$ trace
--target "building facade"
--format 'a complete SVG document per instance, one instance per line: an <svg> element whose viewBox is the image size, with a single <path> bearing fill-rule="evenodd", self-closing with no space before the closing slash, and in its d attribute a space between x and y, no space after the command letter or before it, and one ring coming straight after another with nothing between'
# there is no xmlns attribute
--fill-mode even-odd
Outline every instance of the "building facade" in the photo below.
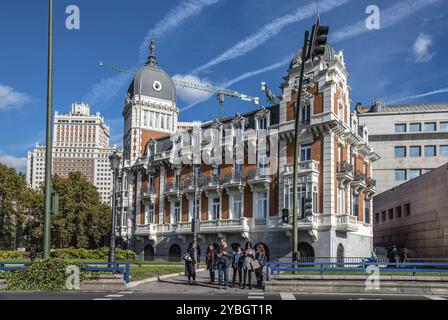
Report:
<svg viewBox="0 0 448 320"><path fill-rule="evenodd" d="M359 120L362 125L366 125L369 129L369 139L370 143L377 153L381 156L381 160L376 162L373 168L375 176L378 182L377 189L379 193L386 191L408 180L415 178L448 162L448 103L426 103L424 104L389 105L376 104L369 109L358 111Z"/></svg>
<svg viewBox="0 0 448 320"><path fill-rule="evenodd" d="M395 244L398 248L408 248L410 257L433 258L446 258L448 254L448 200L447 196L448 184L448 163L440 167L386 191L374 197L374 244L379 247L390 247Z"/></svg>
<svg viewBox="0 0 448 320"><path fill-rule="evenodd" d="M281 258L291 252L292 224L282 222L283 208L292 211L292 176L294 153L294 121L296 112L297 88L300 66L300 51L294 56L282 86L281 102L276 105L213 121L205 122L181 134L176 128L178 110L176 104L175 87L171 79L157 64L152 43L150 56L146 65L140 70L130 86L123 113L126 126L124 137L124 161L120 179L120 215L121 236L140 259L151 259L158 256L180 256L192 240L192 214L197 211L200 218L199 246L204 254L207 244L225 238L231 244L264 243L270 259ZM375 181L372 176L372 162L379 158L369 144L367 127L359 125L357 115L350 113L349 88L342 50L337 52L327 44L325 55L313 63L306 61L306 94L298 109L301 118L299 188L299 249L303 255L321 257L368 256L372 248L372 196L375 192ZM172 161L179 157L189 161L204 152L221 161L207 163L203 158L200 163L197 182L198 202L195 201L194 165ZM157 127L147 125L140 115L153 112L149 119L158 119ZM211 141L220 141L219 148L209 151ZM166 115L174 125L162 127ZM266 143L259 137L268 137ZM194 139L203 136L199 143Z"/></svg>
<svg viewBox="0 0 448 320"><path fill-rule="evenodd" d="M90 114L90 106L86 104L80 104L74 103L69 114L59 114L55 112L53 128L52 161L52 173L64 177L68 176L68 173L78 171L87 177L90 182L96 186L101 198L104 203L111 203L112 185L112 173L109 160L109 155L116 151L116 147L109 147L109 128L105 123L104 119L99 113L95 114ZM45 182L45 146L36 145L33 151L28 152L27 161L27 181L30 186L34 188L38 188Z"/></svg>

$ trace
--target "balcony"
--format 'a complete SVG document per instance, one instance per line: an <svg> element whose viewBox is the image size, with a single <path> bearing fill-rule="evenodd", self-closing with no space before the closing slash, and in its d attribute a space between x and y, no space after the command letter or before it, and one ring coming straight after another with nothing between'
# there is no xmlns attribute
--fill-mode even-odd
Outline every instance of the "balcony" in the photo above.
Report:
<svg viewBox="0 0 448 320"><path fill-rule="evenodd" d="M199 234L233 233L244 233L249 232L250 227L248 218L242 217L243 218L236 219L220 220L222 219L214 220L201 221L200 226ZM177 225L176 234L182 235L185 234L191 234L192 222L179 222Z"/></svg>
<svg viewBox="0 0 448 320"><path fill-rule="evenodd" d="M314 160L310 160L306 161L300 161L299 164L299 170L298 174L299 176L303 176L307 175L311 173L319 173L319 162ZM293 175L294 165L290 164L285 166L285 170L284 174L287 175Z"/></svg>
<svg viewBox="0 0 448 320"><path fill-rule="evenodd" d="M365 174L360 171L357 171L355 174L353 181L352 180L351 184L358 192L360 192L366 188L366 178Z"/></svg>
<svg viewBox="0 0 448 320"><path fill-rule="evenodd" d="M155 239L157 232L157 225L153 224L147 224L143 225L138 225L136 226L135 235L138 236L148 236L150 240L151 239Z"/></svg>
<svg viewBox="0 0 448 320"><path fill-rule="evenodd" d="M188 199L192 200L194 199L195 187L194 175L190 175L183 179L182 184L182 191ZM197 184L198 188L198 192L200 192L201 181L198 181Z"/></svg>
<svg viewBox="0 0 448 320"><path fill-rule="evenodd" d="M348 215L339 215L341 216L337 216L337 221L336 230L339 231L348 232L353 231L357 231L358 229L357 217L356 216Z"/></svg>
<svg viewBox="0 0 448 320"><path fill-rule="evenodd" d="M165 186L165 194L170 202L177 202L181 200L182 194L182 190L180 190L179 183L167 183Z"/></svg>
<svg viewBox="0 0 448 320"><path fill-rule="evenodd" d="M264 170L256 169L258 170L252 169L251 169L248 174L247 181L250 187L252 192L261 191L267 191L272 180L270 176L264 174Z"/></svg>
<svg viewBox="0 0 448 320"><path fill-rule="evenodd" d="M241 171L238 171L231 174L227 174L224 176L223 187L227 189L226 190L228 194L237 195L242 193L240 192L243 192L245 185L244 179Z"/></svg>
<svg viewBox="0 0 448 320"><path fill-rule="evenodd" d="M212 175L214 176L202 176L201 179L201 183L202 189L206 194L206 196L210 198L214 198L219 197L220 194L222 189L222 185L220 177L216 175Z"/></svg>
<svg viewBox="0 0 448 320"><path fill-rule="evenodd" d="M345 161L343 162L338 162L337 176L337 180L340 182L341 186L346 185L352 182L354 178L353 175L353 166L349 163Z"/></svg>
<svg viewBox="0 0 448 320"><path fill-rule="evenodd" d="M316 214L312 214L303 218L299 218L298 221L298 229L301 230L317 230L317 229L322 223L322 218L321 216ZM293 216L291 214L289 217L289 222L288 224L284 224L288 229L292 229Z"/></svg>
<svg viewBox="0 0 448 320"><path fill-rule="evenodd" d="M141 190L141 200L146 204L154 204L156 199L157 195L153 186L151 187L143 187Z"/></svg>
<svg viewBox="0 0 448 320"><path fill-rule="evenodd" d="M371 178L367 178L366 183L366 189L365 187L364 192L369 198L377 193L376 188L376 180Z"/></svg>

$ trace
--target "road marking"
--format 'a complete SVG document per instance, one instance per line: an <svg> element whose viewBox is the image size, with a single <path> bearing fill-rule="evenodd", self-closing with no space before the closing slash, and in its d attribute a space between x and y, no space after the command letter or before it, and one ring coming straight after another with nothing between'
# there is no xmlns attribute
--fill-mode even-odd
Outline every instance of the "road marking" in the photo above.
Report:
<svg viewBox="0 0 448 320"><path fill-rule="evenodd" d="M296 300L295 296L293 295L295 294L282 292L280 294L281 299L284 300Z"/></svg>
<svg viewBox="0 0 448 320"><path fill-rule="evenodd" d="M95 298L92 300L112 300L112 298Z"/></svg>
<svg viewBox="0 0 448 320"><path fill-rule="evenodd" d="M118 292L118 294L131 294L134 292L132 291L120 291L122 292Z"/></svg>
<svg viewBox="0 0 448 320"><path fill-rule="evenodd" d="M424 297L434 300L448 300L444 298L439 296L433 295L425 295Z"/></svg>
<svg viewBox="0 0 448 320"><path fill-rule="evenodd" d="M107 295L104 297L109 298L119 298L125 296L122 294L110 294L112 295Z"/></svg>
<svg viewBox="0 0 448 320"><path fill-rule="evenodd" d="M262 292L249 292L248 295L248 299L264 299L264 293Z"/></svg>

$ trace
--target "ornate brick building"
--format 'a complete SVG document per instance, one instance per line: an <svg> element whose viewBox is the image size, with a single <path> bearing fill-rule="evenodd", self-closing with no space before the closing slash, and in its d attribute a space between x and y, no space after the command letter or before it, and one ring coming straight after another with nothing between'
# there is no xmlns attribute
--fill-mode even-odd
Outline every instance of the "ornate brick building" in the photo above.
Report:
<svg viewBox="0 0 448 320"><path fill-rule="evenodd" d="M279 104L226 118L202 123L182 135L176 127L178 113L174 82L158 65L152 43L150 56L146 65L138 72L129 89L123 113L125 120L124 145L124 164L120 179L121 235L131 249L135 250L141 259L151 259L155 256L180 256L192 239L191 223L194 210L198 210L200 218L199 245L204 251L209 242L225 238L232 244L250 241L254 244L261 242L266 245L271 259L283 257L291 252L292 225L282 222L282 209L292 209L292 181L294 145L294 128L300 60L300 50L295 56L281 85L282 95ZM372 162L379 158L369 145L367 127L359 126L356 113L350 113L350 99L343 53L327 45L325 55L313 63L307 60L305 77L307 94L300 104L301 136L299 183L299 248L304 256L368 256L372 247L371 197L375 192L375 181L372 177ZM193 165L173 163L173 156L182 156L188 160L198 155L189 148L191 138L196 134L202 135L201 151L207 153L210 141L221 141L222 147L212 156L221 158L221 164L201 162L199 168L198 191L198 204L194 200ZM266 146L258 140L251 140L245 132L268 137ZM244 157L235 149L244 145ZM228 161L224 160L226 153L235 155ZM213 129L212 134L205 133Z"/></svg>

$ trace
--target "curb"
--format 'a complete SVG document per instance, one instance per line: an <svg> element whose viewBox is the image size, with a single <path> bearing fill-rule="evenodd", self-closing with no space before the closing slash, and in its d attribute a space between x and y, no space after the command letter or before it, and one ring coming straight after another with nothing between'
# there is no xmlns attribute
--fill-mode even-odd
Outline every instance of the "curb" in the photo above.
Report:
<svg viewBox="0 0 448 320"><path fill-rule="evenodd" d="M142 284L154 282L166 279L173 277L180 276L184 275L184 272L179 272L177 273L170 274L154 277L145 279L137 281L132 281L127 285L125 286L128 288L132 288ZM202 269L197 269L196 272L201 272L207 270L204 268L200 268Z"/></svg>

